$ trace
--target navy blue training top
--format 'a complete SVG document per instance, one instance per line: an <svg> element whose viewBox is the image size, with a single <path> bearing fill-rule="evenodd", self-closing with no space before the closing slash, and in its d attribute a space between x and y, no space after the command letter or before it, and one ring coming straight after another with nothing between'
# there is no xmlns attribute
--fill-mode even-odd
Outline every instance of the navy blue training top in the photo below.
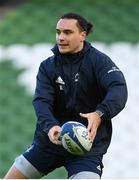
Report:
<svg viewBox="0 0 139 180"><path fill-rule="evenodd" d="M97 134L93 143L93 153L99 153L104 154L107 150L111 139L112 131L111 119L119 113L124 107L127 100L127 88L126 84L125 79L121 71L109 57L95 48L91 46L91 44L85 41L83 51L73 54L68 53L66 54L61 54L58 49L57 45L52 49L54 56L50 57L42 62L40 65L37 77L37 81L35 93L33 103L35 110L37 118L37 122L36 129L34 137L34 143L44 147L49 145L50 149L53 148L57 151L57 145L53 145L50 141L47 134L48 134L49 129L55 125L61 125L68 121L77 121L82 123L87 126L87 122L81 117L79 115L80 112L87 113L99 110L104 113L103 119L101 124L98 129Z"/></svg>

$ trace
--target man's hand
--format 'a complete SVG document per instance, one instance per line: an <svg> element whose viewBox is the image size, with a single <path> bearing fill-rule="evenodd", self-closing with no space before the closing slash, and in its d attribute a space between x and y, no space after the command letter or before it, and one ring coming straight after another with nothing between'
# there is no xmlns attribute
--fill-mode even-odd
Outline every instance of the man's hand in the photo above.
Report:
<svg viewBox="0 0 139 180"><path fill-rule="evenodd" d="M61 131L61 127L56 125L57 126L53 126L50 130L49 129L48 136L51 142L57 145L61 145L61 141L59 141L60 131Z"/></svg>
<svg viewBox="0 0 139 180"><path fill-rule="evenodd" d="M89 133L89 137L92 142L93 142L97 132L97 130L101 122L101 119L99 115L95 112L90 112L92 113L85 113L87 114L81 113L80 112L80 116L87 119L88 121L88 127L87 128Z"/></svg>

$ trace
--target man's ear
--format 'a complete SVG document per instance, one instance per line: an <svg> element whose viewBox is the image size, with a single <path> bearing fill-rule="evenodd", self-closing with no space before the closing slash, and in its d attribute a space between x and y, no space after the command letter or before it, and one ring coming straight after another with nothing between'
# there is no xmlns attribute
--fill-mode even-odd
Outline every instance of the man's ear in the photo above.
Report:
<svg viewBox="0 0 139 180"><path fill-rule="evenodd" d="M86 38L87 34L86 35L86 31L82 31L81 33L81 37L82 41L81 39L82 43Z"/></svg>

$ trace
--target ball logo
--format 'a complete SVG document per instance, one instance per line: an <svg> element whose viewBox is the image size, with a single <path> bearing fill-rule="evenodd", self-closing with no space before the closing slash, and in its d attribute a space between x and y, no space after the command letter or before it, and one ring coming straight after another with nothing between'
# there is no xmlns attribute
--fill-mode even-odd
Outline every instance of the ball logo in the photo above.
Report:
<svg viewBox="0 0 139 180"><path fill-rule="evenodd" d="M69 138L70 137L66 137L65 135L65 141L68 148L71 152L73 152L73 148L71 144L71 142Z"/></svg>
<svg viewBox="0 0 139 180"><path fill-rule="evenodd" d="M68 133L64 135L62 139L62 143L65 149L72 154L83 155L84 153L84 151L80 148L78 144L76 144L68 134Z"/></svg>
<svg viewBox="0 0 139 180"><path fill-rule="evenodd" d="M86 140L88 140L88 132L87 131L83 131L81 136Z"/></svg>
<svg viewBox="0 0 139 180"><path fill-rule="evenodd" d="M61 138L62 144L65 149L72 154L77 155L82 155L86 153L88 150L89 152L92 146L92 142L89 139L89 134L87 129L83 124L76 122L71 121L66 123L62 126L61 134Z"/></svg>
<svg viewBox="0 0 139 180"><path fill-rule="evenodd" d="M92 143L89 139L89 135L87 130L86 127L80 126L81 127L76 127L74 128L73 126L73 130L78 140L82 146L83 147L88 151L91 149Z"/></svg>

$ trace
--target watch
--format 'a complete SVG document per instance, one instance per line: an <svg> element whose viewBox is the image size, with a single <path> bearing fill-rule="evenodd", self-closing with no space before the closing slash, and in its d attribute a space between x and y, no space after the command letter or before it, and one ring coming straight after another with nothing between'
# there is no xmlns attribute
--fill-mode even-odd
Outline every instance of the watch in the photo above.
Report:
<svg viewBox="0 0 139 180"><path fill-rule="evenodd" d="M94 111L98 114L101 119L103 119L103 117L104 113L99 110Z"/></svg>

